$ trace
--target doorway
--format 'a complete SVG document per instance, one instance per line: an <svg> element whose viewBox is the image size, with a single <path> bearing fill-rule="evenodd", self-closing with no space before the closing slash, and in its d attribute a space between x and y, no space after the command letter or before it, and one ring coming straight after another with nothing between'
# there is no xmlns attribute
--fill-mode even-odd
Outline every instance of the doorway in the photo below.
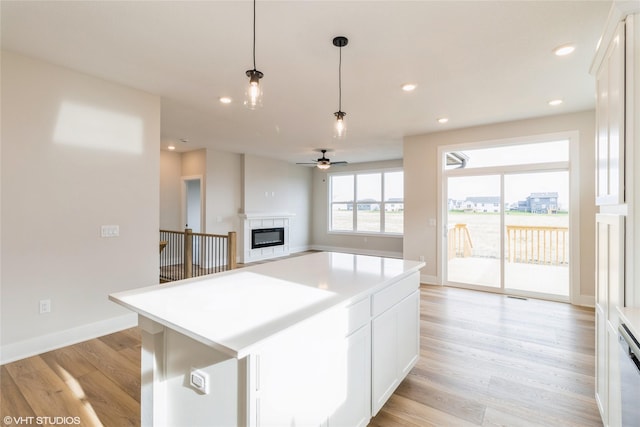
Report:
<svg viewBox="0 0 640 427"><path fill-rule="evenodd" d="M564 301L568 301L571 293L570 256L571 243L570 222L570 187L569 140L533 143L513 143L481 148L444 147L443 154L443 221L446 226L442 245L443 285L455 286Z"/></svg>
<svg viewBox="0 0 640 427"><path fill-rule="evenodd" d="M183 207L182 218L185 229L190 228L193 233L200 233L204 232L204 206L203 199L202 176L190 176L182 178ZM194 236L192 242L193 260L198 266L206 255L203 251L207 248L201 248L201 239Z"/></svg>
<svg viewBox="0 0 640 427"><path fill-rule="evenodd" d="M194 233L200 233L203 229L202 218L203 220L203 205L202 201L203 197L202 190L202 178L199 176L195 177L182 177L183 189L183 220L184 228L191 228Z"/></svg>

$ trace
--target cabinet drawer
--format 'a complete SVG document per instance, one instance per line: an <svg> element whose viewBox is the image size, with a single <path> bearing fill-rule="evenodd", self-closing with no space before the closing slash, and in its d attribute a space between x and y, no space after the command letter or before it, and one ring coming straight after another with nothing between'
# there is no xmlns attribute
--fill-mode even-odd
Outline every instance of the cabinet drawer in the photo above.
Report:
<svg viewBox="0 0 640 427"><path fill-rule="evenodd" d="M415 272L409 276L394 283L373 295L372 304L372 316L376 316L380 314L396 304L419 288L419 273Z"/></svg>
<svg viewBox="0 0 640 427"><path fill-rule="evenodd" d="M367 324L370 320L371 315L370 310L370 298L368 297L347 307L348 313L348 328L347 335L349 335L358 329Z"/></svg>

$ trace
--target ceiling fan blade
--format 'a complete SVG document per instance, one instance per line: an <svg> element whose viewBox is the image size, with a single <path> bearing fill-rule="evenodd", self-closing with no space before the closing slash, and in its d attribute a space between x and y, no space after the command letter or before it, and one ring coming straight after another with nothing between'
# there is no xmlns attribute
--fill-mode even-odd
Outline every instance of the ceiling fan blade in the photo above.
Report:
<svg viewBox="0 0 640 427"><path fill-rule="evenodd" d="M302 165L317 165L317 162L298 162L295 164Z"/></svg>
<svg viewBox="0 0 640 427"><path fill-rule="evenodd" d="M349 163L345 161L338 161L336 162L331 162L332 167L334 165L340 166L341 165L345 165Z"/></svg>

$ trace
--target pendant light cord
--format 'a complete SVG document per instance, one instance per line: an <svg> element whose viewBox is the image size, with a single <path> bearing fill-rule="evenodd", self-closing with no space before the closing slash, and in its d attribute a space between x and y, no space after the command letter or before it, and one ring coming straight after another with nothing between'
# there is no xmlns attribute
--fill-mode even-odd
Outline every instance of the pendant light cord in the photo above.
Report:
<svg viewBox="0 0 640 427"><path fill-rule="evenodd" d="M341 46L339 49L339 110L337 111L341 111L341 66L342 58L341 54L342 48Z"/></svg>
<svg viewBox="0 0 640 427"><path fill-rule="evenodd" d="M256 41L256 0L254 0L253 3L253 58L254 72L256 69L255 49Z"/></svg>

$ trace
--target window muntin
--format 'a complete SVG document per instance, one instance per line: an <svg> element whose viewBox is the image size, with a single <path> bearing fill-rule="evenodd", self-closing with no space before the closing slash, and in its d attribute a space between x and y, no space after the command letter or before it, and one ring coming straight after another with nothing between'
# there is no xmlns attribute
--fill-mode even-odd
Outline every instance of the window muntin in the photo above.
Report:
<svg viewBox="0 0 640 427"><path fill-rule="evenodd" d="M370 171L347 174L329 174L329 191L330 209L329 232L349 232L371 234L402 234L404 205L403 172L396 170Z"/></svg>

